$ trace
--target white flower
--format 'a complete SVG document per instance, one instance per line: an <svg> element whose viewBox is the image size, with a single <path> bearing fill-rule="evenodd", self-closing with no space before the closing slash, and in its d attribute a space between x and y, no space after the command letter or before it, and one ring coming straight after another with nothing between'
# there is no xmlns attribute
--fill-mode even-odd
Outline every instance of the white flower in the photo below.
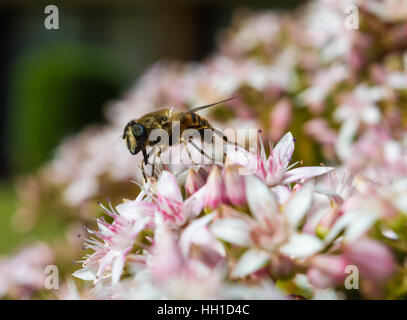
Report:
<svg viewBox="0 0 407 320"><path fill-rule="evenodd" d="M212 223L210 229L217 237L234 245L249 248L241 257L231 272L231 277L243 277L256 271L268 263L272 255L284 254L292 259L308 257L320 251L325 245L315 236L298 232L297 228L311 206L313 194L313 182L307 182L299 191L293 192L281 209L271 191L261 180L254 176L246 176L246 197L253 219L237 212L232 217L219 218Z"/></svg>

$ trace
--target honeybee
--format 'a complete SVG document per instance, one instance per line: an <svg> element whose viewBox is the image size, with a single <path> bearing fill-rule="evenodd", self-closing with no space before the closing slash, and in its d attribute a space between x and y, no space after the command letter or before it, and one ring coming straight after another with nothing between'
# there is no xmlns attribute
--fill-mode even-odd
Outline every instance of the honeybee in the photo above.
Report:
<svg viewBox="0 0 407 320"><path fill-rule="evenodd" d="M144 160L144 164L148 164L150 155L146 150L147 146L153 147L152 151L154 151L154 147L157 145L158 141L151 141L149 138L151 132L155 129L163 129L170 135L168 146L187 142L180 140L173 142L171 136L173 127L172 124L176 120L179 124L181 137L186 129L196 129L201 135L201 139L203 139L203 130L210 129L217 134L222 136L225 142L227 139L222 132L212 127L208 120L196 113L197 111L211 107L228 101L241 96L235 96L230 98L210 104L197 107L184 111L175 112L171 109L164 109L146 114L138 119L132 120L125 125L122 137L126 142L127 147L132 155L137 155L141 150ZM201 154L205 154L201 148Z"/></svg>

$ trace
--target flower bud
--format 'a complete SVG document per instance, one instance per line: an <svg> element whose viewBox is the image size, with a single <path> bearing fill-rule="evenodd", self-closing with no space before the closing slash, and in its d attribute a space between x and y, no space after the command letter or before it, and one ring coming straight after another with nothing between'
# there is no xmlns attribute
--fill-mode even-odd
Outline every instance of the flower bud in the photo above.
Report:
<svg viewBox="0 0 407 320"><path fill-rule="evenodd" d="M225 169L224 177L225 181L226 193L231 203L237 206L245 206L246 204L245 184L243 175L239 175L237 166L232 165L228 165Z"/></svg>
<svg viewBox="0 0 407 320"><path fill-rule="evenodd" d="M269 135L271 140L275 141L281 138L284 132L290 123L292 118L292 107L291 102L287 99L282 99L276 103L273 110L270 114L270 131Z"/></svg>
<svg viewBox="0 0 407 320"><path fill-rule="evenodd" d="M208 178L206 185L206 190L204 198L204 204L206 208L214 209L218 207L222 204L227 202L227 198L226 193L224 182L220 170L218 166L214 166L211 171Z"/></svg>
<svg viewBox="0 0 407 320"><path fill-rule="evenodd" d="M388 280L395 270L396 264L390 249L380 242L379 241L366 238L362 238L348 244L344 251L345 256L350 262L358 267L362 276L363 277L379 284L381 284Z"/></svg>
<svg viewBox="0 0 407 320"><path fill-rule="evenodd" d="M338 255L317 255L311 259L311 267L307 273L308 278L312 285L320 289L325 289L333 286L342 285L347 275L345 272L346 266L348 265L348 261L345 257Z"/></svg>
<svg viewBox="0 0 407 320"><path fill-rule="evenodd" d="M317 226L315 231L318 237L322 239L324 239L327 234L328 234L332 227L340 216L344 213L342 212L344 211L338 210L338 208L334 207L329 210L321 219Z"/></svg>
<svg viewBox="0 0 407 320"><path fill-rule="evenodd" d="M189 169L188 175L186 180L185 187L186 192L190 195L194 194L194 193L202 187L205 183L203 179L195 170L191 169Z"/></svg>

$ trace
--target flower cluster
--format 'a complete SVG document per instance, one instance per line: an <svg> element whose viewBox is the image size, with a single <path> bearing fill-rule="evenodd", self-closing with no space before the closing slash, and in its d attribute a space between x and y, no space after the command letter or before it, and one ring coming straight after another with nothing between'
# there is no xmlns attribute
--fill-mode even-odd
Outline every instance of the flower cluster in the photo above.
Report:
<svg viewBox="0 0 407 320"><path fill-rule="evenodd" d="M267 160L263 147L258 156L242 149L230 153L232 158L249 158L248 167L255 161L259 169L253 174L244 176L239 174L240 165L229 158L224 168L214 165L196 170L190 168L187 176L180 174L178 179L171 171L163 171L157 180L152 178L143 186L143 190L135 200L127 200L115 208L101 205L107 215L114 219L110 224L103 218L98 218L98 231L88 230L92 236L87 241L87 246L93 252L84 259L83 268L74 273L76 277L93 281L95 286L104 286L105 290L98 290L105 295L117 298L205 298L246 297L253 286L258 288L256 295L270 298L284 295L275 289L272 280L277 274L268 271L270 263L280 273L290 274L295 267L301 268L298 259L304 259L314 255L324 249L323 241L315 235L299 232L299 226L312 206L314 186L310 179L330 172L333 168L319 167L305 167L287 170L294 148L294 138L288 132L273 149ZM141 285L146 289L127 293L129 282L136 286ZM297 183L293 191L288 185ZM245 280L237 286L237 279ZM283 261L275 265L275 259ZM137 283L142 274L142 283Z"/></svg>
<svg viewBox="0 0 407 320"><path fill-rule="evenodd" d="M89 128L64 142L60 147L55 158L35 177L22 181L20 191L22 203L15 220L27 228L33 227L37 216L58 211L61 217L78 220L89 226L89 218L98 215L95 198L110 197L114 203L129 198L115 208L102 205L107 217L97 219L97 225L89 228L88 253L75 276L93 282L93 290L73 293L73 283L69 284L65 297L127 298L286 298L293 294L309 298L405 298L407 293L407 124L407 7L404 0L315 0L291 13L273 11L238 14L230 27L219 34L219 51L199 64L161 63L153 66L124 98L106 109L107 124L97 128ZM224 165L194 167L184 171L163 170L157 178L151 177L142 185L141 155L131 156L118 138L126 122L148 112L170 106L181 109L213 102L242 93L243 98L233 100L222 106L201 112L218 128L256 128L263 132L264 141L279 142L267 149L262 146L258 153L229 147ZM358 10L357 29L347 29L345 22L349 5ZM292 158L300 161L303 166L290 165ZM240 175L242 169L249 169L250 174ZM129 178L139 182L130 184Z"/></svg>
<svg viewBox="0 0 407 320"><path fill-rule="evenodd" d="M225 166L212 165L198 170L189 169L188 174L176 176L171 171L163 171L157 180L152 178L143 186L143 190L135 200L126 200L115 208L101 206L114 222L108 223L102 218L98 219L98 231L88 230L92 237L87 240L87 245L93 252L84 259L81 269L74 273L75 277L92 281L104 298L156 299L171 298L282 298L299 293L307 298L328 297L342 298L346 296L347 267L356 267L362 295L371 298L383 297L386 292L385 286L397 271L397 263L393 250L377 239L389 241L398 246L403 243L399 237L403 236L407 210L402 200L406 190L402 185L396 186L400 193L388 190L389 185L373 184L367 176L361 174L350 177L327 167L302 167L286 170L295 147L293 136L288 132L271 151L267 159L263 148L256 155L242 149L229 151ZM255 162L258 170L248 175L239 175L241 157L251 160L245 164L252 167ZM366 200L376 192L375 200ZM252 291L256 287L254 297Z"/></svg>

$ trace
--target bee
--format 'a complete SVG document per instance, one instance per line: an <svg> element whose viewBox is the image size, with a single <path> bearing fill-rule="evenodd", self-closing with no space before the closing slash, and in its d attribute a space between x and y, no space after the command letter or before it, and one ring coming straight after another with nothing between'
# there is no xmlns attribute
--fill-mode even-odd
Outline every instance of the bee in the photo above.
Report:
<svg viewBox="0 0 407 320"><path fill-rule="evenodd" d="M144 160L144 164L147 165L149 161L150 154L148 154L146 148L149 146L153 147L152 152L159 141L153 141L149 140L150 133L155 129L162 129L166 131L170 137L168 146L172 146L174 143L172 140L172 123L175 121L179 122L181 137L186 129L195 129L200 133L202 141L204 138L203 131L208 128L217 134L222 136L223 140L227 142L227 139L220 130L215 129L209 122L209 121L195 112L226 102L241 96L235 96L230 98L210 104L197 107L184 111L175 112L171 109L164 109L146 114L140 118L128 122L124 128L122 139L124 139L129 150L132 155L136 155L140 152L142 152ZM174 144L187 143L181 139L175 142ZM204 150L200 149L201 154L205 155ZM192 143L196 149L198 147L191 141L188 142Z"/></svg>

